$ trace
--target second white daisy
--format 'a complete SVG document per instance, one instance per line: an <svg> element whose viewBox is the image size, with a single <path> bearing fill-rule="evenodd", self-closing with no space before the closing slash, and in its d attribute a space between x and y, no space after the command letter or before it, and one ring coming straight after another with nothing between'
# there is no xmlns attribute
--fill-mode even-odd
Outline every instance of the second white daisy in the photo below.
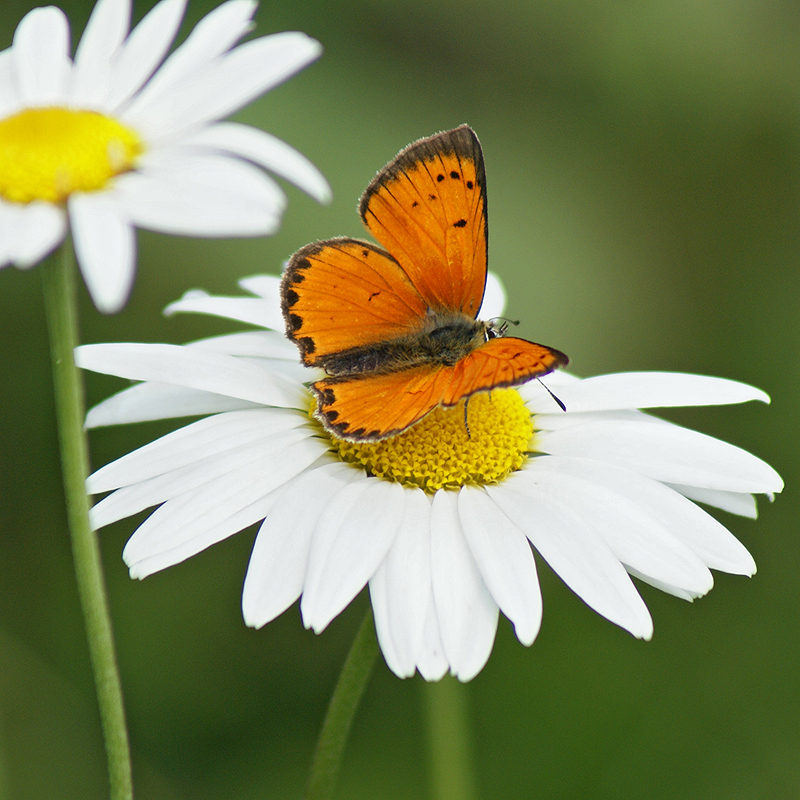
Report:
<svg viewBox="0 0 800 800"><path fill-rule="evenodd" d="M61 10L52 6L31 10L19 24L11 47L0 53L0 266L30 267L56 248L71 228L78 262L96 306L105 313L119 310L127 300L135 273L137 227L174 234L211 237L267 235L277 229L286 200L281 188L264 170L270 170L322 201L329 199L329 186L315 167L289 146L259 129L221 120L297 72L320 55L320 43L299 32L279 33L234 46L252 27L255 0L229 0L202 19L181 46L165 59L184 14L187 0L161 0L129 34L131 0L98 0L72 60L69 53L69 22Z"/></svg>

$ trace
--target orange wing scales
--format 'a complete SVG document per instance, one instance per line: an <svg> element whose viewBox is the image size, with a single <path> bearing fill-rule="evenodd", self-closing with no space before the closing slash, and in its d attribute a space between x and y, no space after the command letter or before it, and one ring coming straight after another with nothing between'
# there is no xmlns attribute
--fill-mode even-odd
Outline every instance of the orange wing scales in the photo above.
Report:
<svg viewBox="0 0 800 800"><path fill-rule="evenodd" d="M496 338L488 341L453 366L429 365L390 373L327 378L318 381L313 387L319 401L317 415L325 428L338 437L354 441L375 441L393 436L418 422L438 406L453 407L461 400L478 392L521 384L535 377L544 375L567 363L566 357L558 351L517 338Z"/></svg>
<svg viewBox="0 0 800 800"><path fill-rule="evenodd" d="M338 238L307 245L290 258L280 287L287 336L298 345L304 364L323 368L328 375L311 386L317 397L316 415L332 435L353 441L376 441L398 434L421 420L436 407L452 407L477 392L518 385L567 364L567 357L558 351L520 339L497 337L482 341L492 330L476 319L483 297L487 271L488 233L485 168L480 143L472 130L465 125L410 144L374 178L360 199L359 213L371 234L387 249L356 239Z"/></svg>
<svg viewBox="0 0 800 800"><path fill-rule="evenodd" d="M312 367L320 357L352 348L407 335L418 327L425 315L426 305L397 262L387 253L367 242L345 238L323 241L304 247L291 258L283 278L281 291L283 311L287 326L287 336L300 346L304 363Z"/></svg>
<svg viewBox="0 0 800 800"><path fill-rule="evenodd" d="M401 152L373 181L363 195L360 204L361 216L371 233L395 257L430 307L457 309L473 317L477 315L483 294L487 265L486 179L482 153L475 133L465 125L453 130L414 143Z"/></svg>

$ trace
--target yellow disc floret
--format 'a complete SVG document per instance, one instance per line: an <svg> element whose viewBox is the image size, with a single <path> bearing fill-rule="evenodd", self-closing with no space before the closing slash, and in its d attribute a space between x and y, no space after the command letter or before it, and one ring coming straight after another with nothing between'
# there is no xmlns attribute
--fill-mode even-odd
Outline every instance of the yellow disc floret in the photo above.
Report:
<svg viewBox="0 0 800 800"><path fill-rule="evenodd" d="M374 443L354 443L331 437L333 451L343 460L361 465L371 475L407 485L417 486L430 493L443 489L455 489L467 484L482 485L497 483L522 466L532 446L533 424L531 416L518 392L512 388L473 395L468 401L466 415L463 401L451 409L436 409L409 430L386 440Z"/></svg>
<svg viewBox="0 0 800 800"><path fill-rule="evenodd" d="M0 196L11 202L26 203L36 200L57 203L64 202L71 193L77 191L87 192L102 189L114 176L133 168L136 160L143 150L143 143L137 134L114 119L95 112L52 107L28 109L0 121Z"/></svg>

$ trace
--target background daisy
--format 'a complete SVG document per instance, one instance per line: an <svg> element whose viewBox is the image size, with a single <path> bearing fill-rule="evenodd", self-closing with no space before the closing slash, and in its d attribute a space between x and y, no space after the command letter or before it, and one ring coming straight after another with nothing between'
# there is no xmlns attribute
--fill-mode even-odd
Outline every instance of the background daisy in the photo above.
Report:
<svg viewBox="0 0 800 800"><path fill-rule="evenodd" d="M206 237L267 235L276 231L285 205L284 192L264 170L270 170L325 203L330 197L328 185L316 168L295 150L261 129L221 120L296 73L321 54L318 42L299 32L280 33L236 44L252 28L253 0L230 0L209 13L169 57L188 0L161 0L130 33L131 0L98 0L72 59L69 50L69 23L64 13L53 5L32 10L18 24L11 47L0 54L0 265L32 266L56 247L70 228L78 261L94 302L101 311L116 312L125 304L133 282L136 258L135 227L175 234Z"/></svg>

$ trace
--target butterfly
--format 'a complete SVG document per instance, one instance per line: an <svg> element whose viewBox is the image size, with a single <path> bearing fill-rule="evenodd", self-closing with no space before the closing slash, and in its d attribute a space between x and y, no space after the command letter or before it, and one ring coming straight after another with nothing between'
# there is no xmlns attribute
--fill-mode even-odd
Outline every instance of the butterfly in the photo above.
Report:
<svg viewBox="0 0 800 800"><path fill-rule="evenodd" d="M518 338L503 336L506 326L477 320L486 284L488 236L485 169L481 146L472 128L464 125L411 143L377 174L359 200L359 213L369 232L383 247L359 239L340 237L312 243L298 250L288 262L281 282L281 301L287 336L298 346L303 364L323 369L326 375L311 386L317 401L315 415L330 434L354 442L377 442L407 430L437 407L451 408L476 393L521 384L569 363L560 351Z"/></svg>

